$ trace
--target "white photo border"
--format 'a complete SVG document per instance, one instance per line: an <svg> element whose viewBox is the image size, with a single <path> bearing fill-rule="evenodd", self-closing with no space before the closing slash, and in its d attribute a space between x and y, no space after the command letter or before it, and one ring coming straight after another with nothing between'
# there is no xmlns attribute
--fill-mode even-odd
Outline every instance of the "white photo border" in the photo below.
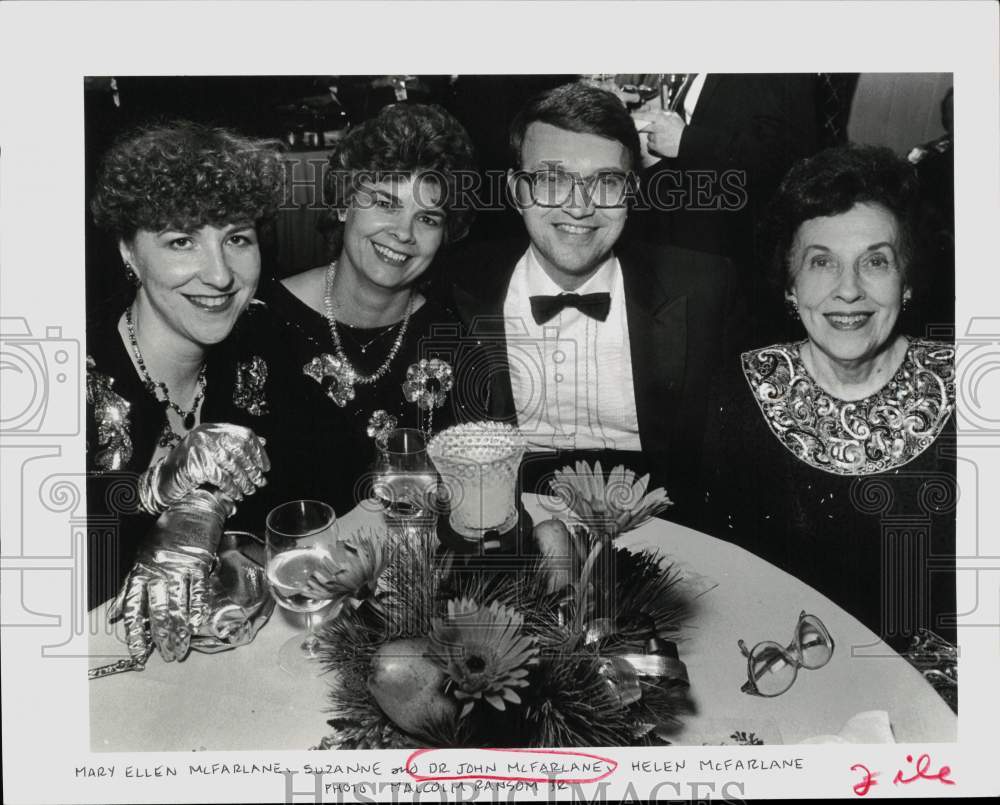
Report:
<svg viewBox="0 0 1000 805"><path fill-rule="evenodd" d="M713 795L733 798L853 796L854 762L883 770L881 795L937 795L938 790L893 790L889 780L907 752L932 754L936 764L949 764L956 785L942 794L996 795L997 680L1000 676L1000 521L991 490L1000 488L1000 383L991 368L1000 362L1000 314L994 313L998 291L995 233L1000 211L1000 105L998 89L997 10L995 3L646 3L570 2L449 3L173 2L153 3L10 3L0 4L0 303L3 317L22 317L37 337L84 343L84 171L83 78L106 75L279 75L624 72L653 72L667 64L681 71L746 72L949 72L955 75L957 330L959 346L960 454L976 461L980 494L961 499L958 514L960 555L959 594L976 592L977 609L960 620L961 694L958 743L935 746L796 746L793 753L808 762L808 775L704 774L721 784ZM57 548L47 548L45 536L27 533L39 495L16 484L25 466L40 455L55 459L61 473L84 474L83 395L58 400L70 433L39 431L29 436L0 435L0 522L3 550L2 710L5 799L10 802L215 801L284 801L284 781L223 777L136 781L77 779L76 767L107 765L111 758L89 752L86 658L42 656L40 647L52 642L53 627L67 628L66 604L68 571L44 572L46 566L61 567ZM275 762L299 766L316 757L304 752L232 753L199 753L198 762ZM148 767L170 760L137 753L113 755L115 764ZM615 799L627 793L628 773L616 775L604 796ZM670 748L671 758L705 758L713 749ZM297 777L294 802L311 802L310 783ZM703 798L709 793L660 789L660 797ZM352 758L382 757L399 766L407 753L364 753ZM623 759L647 750L605 750ZM20 561L30 554L39 569L26 571ZM425 793L421 801L441 801L439 793ZM742 779L742 789L720 786ZM192 756L173 755L179 766Z"/></svg>

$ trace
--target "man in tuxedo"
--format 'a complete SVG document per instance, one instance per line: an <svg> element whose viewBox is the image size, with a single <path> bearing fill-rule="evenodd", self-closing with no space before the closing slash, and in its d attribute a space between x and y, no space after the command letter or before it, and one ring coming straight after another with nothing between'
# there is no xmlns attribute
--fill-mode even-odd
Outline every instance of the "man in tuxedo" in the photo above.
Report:
<svg viewBox="0 0 1000 805"><path fill-rule="evenodd" d="M756 232L769 202L788 169L800 159L816 153L820 144L817 108L818 80L815 74L696 74L687 75L666 110L640 111L634 114L646 144L646 167L642 174L643 198L633 222L638 233L644 240L727 256L736 264L753 317L753 345L798 338L798 330L785 314L782 300L767 282L758 253Z"/></svg>
<svg viewBox="0 0 1000 805"><path fill-rule="evenodd" d="M641 214L642 236L649 240L728 256L741 265L749 266L753 257L753 227L785 174L795 162L818 151L819 137L816 103L818 80L814 74L762 75L757 74L689 74L672 99L668 111L636 112L635 117L644 125L641 136L646 137L649 155L656 160L643 174L648 201ZM678 202L675 206L654 201Z"/></svg>
<svg viewBox="0 0 1000 805"><path fill-rule="evenodd" d="M454 254L443 275L453 290L453 300L465 329L457 364L456 402L467 419L500 419L518 425L530 445L523 482L531 492L555 469L578 458L601 459L606 471L615 462L652 474L651 485L664 485L675 503L666 516L688 522L699 495L696 480L710 381L723 359L730 272L726 259L673 248L618 248L635 185L640 150L636 129L625 107L612 93L574 83L546 92L529 102L512 124L510 136L512 165L507 181L528 235L514 242L473 244L473 249Z"/></svg>

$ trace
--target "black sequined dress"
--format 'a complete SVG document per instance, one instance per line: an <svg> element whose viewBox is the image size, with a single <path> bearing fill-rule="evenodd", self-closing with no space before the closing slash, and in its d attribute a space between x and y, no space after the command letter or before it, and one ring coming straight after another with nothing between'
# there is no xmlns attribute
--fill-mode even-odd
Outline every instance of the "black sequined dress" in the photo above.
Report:
<svg viewBox="0 0 1000 805"><path fill-rule="evenodd" d="M956 480L954 417L954 348L937 342L910 339L904 361L888 384L867 399L848 402L836 399L818 386L802 364L798 344L775 345L743 354L739 370L731 373L711 414L704 526L713 535L733 541L799 578L845 608L896 649L904 648L920 627L927 627L954 642L955 580L954 576ZM790 612L800 606L789 601Z"/></svg>
<svg viewBox="0 0 1000 805"><path fill-rule="evenodd" d="M372 384L354 384L354 398L335 400L337 388L317 370L311 375L305 370L324 356L336 357L328 320L292 294L276 279L259 289L258 297L267 305L274 328L267 351L267 361L289 368L287 387L282 390L288 415L281 417L273 446L267 445L274 464L282 466L281 473L273 472L269 497L310 498L328 501L339 515L347 512L368 495L376 448L367 428L372 414L381 410L396 418L398 427L420 428L427 423L426 413L404 397L403 387L408 367L420 360L438 357L452 362L458 340L458 322L450 311L430 299L414 311L397 354L382 377ZM370 329L337 325L346 358L358 373L369 376L382 365L399 333L400 325ZM443 407L434 409L432 422L434 433L455 422L449 394Z"/></svg>

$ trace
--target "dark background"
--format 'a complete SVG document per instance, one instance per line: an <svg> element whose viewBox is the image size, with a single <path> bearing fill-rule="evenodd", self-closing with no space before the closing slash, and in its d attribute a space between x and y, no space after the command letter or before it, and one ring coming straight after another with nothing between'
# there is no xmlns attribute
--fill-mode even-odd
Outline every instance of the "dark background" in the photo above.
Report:
<svg viewBox="0 0 1000 805"><path fill-rule="evenodd" d="M579 78L575 75L545 75L154 77L89 77L84 82L86 198L91 197L101 154L121 135L140 125L182 118L234 128L247 135L281 139L288 149L294 179L322 187L318 180L327 155L340 134L398 100L397 90L404 85L407 103L438 103L450 111L467 129L478 151L480 170L495 177L489 188L490 199L504 206L478 214L467 240L498 239L523 233L518 215L507 205L495 178L509 167L506 132L514 116L529 98L544 90ZM926 118L938 117L938 85L929 83L931 74L801 74L793 77L808 88L815 85L810 114L815 117L812 149L847 141L849 116L855 119L854 134L861 141L892 145L896 151L925 143L916 139L933 130L927 125L911 132L893 127L883 114L888 105L927 108ZM949 102L947 121L941 104L941 125L946 130L947 148L932 148L918 168L924 188L925 218L922 227L930 245L924 251L931 268L929 288L902 321L903 331L948 339L954 328L954 249L952 140ZM293 198L298 204L280 212L270 232L261 233L264 274L284 276L319 265L331 258L319 228L326 215L318 192L313 203L303 203L306 189L298 187ZM131 294L115 243L92 224L87 211L86 296L88 320L111 307L124 308ZM758 277L761 268L744 248L735 259L745 277ZM641 222L633 214L622 238L641 237ZM764 290L754 296L758 302L781 302L763 298Z"/></svg>

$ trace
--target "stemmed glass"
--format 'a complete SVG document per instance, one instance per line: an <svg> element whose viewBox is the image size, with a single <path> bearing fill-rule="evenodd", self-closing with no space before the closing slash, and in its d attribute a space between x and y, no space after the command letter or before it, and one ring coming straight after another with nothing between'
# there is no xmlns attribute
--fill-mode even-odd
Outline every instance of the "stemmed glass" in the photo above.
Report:
<svg viewBox="0 0 1000 805"><path fill-rule="evenodd" d="M396 428L378 442L378 454L374 469L373 495L382 507L389 530L409 536L425 533L434 526L438 487L438 475L427 454L425 433L412 428Z"/></svg>
<svg viewBox="0 0 1000 805"><path fill-rule="evenodd" d="M316 673L314 662L318 657L318 639L314 630L322 620L320 612L331 603L332 597L319 597L320 586L308 583L316 571L327 571L337 564L335 551L338 528L334 511L328 504L313 500L294 500L282 504L271 510L266 519L266 574L271 592L277 604L289 612L306 614L306 632L286 642L279 651L279 663L281 668L294 676L310 676Z"/></svg>
<svg viewBox="0 0 1000 805"><path fill-rule="evenodd" d="M660 80L660 109L663 111L672 111L674 106L674 101L686 78L686 74L663 74L659 76Z"/></svg>

